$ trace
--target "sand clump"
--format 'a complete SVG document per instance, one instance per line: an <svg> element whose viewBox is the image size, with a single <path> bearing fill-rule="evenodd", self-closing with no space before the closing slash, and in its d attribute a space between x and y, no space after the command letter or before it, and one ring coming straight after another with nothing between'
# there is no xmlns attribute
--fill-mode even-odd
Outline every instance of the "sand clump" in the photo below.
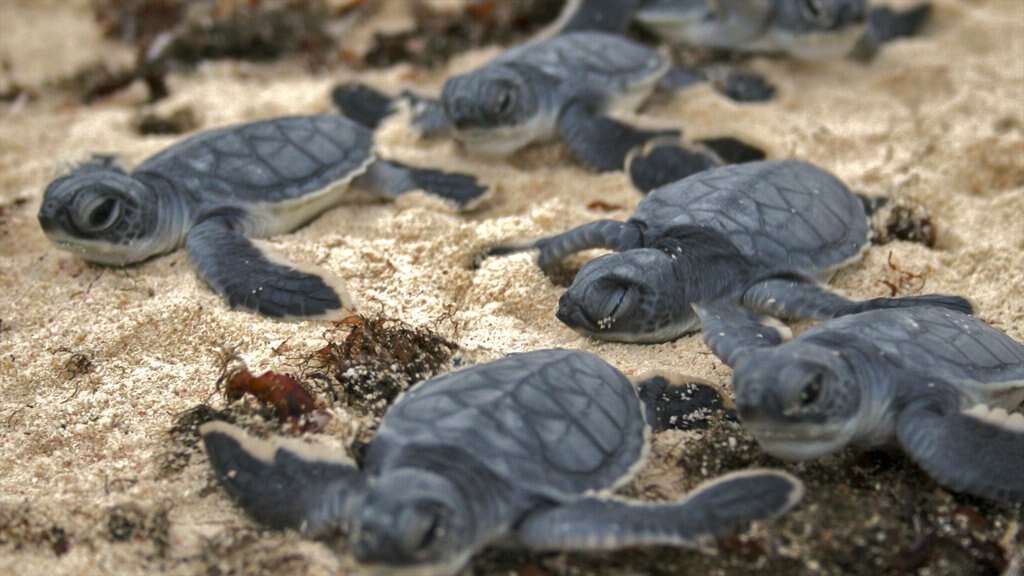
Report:
<svg viewBox="0 0 1024 576"><path fill-rule="evenodd" d="M0 572L15 574L349 574L355 567L342 546L261 530L236 509L214 482L193 430L209 413L189 413L196 405L229 408L217 387L220 348L233 347L253 372L301 373L303 358L327 345L328 321L278 322L231 310L197 278L182 250L124 269L95 267L49 244L34 220L45 185L61 170L93 152L115 153L130 167L182 137L174 133L281 115L329 112L332 85L356 78L391 92L412 85L434 94L448 75L469 70L500 52L498 47L473 48L429 69L402 64L357 72L339 62L312 71L306 63L287 60L262 65L222 59L167 73L168 97L152 105L143 81L85 104L56 83L98 61L130 67L137 55L131 48L102 37L86 1L52 2L0 2L0 93L12 84L33 89L0 105L0 499ZM766 104L735 104L704 86L658 101L624 120L648 126L680 126L691 139L729 135L764 148L772 158L799 157L820 164L866 195L890 195L927 213L935 246L900 239L874 248L832 281L838 290L854 298L939 292L961 293L973 300L980 316L1018 340L1024 340L1024 62L1024 5L1015 0L935 0L934 20L922 37L889 45L868 65L847 61L810 64L756 57L747 64L776 83L779 96ZM623 174L594 174L580 167L561 144L535 146L501 163L473 157L449 141L419 141L399 113L376 135L382 156L476 174L494 190L484 205L465 215L419 192L386 205L358 193L307 226L264 243L294 262L329 271L344 280L364 316L390 319L456 343L478 362L518 351L557 346L594 351L629 375L660 368L704 378L727 392L730 373L694 335L651 347L608 343L585 339L560 324L552 314L564 283L590 254L573 257L554 280L541 273L526 254L472 263L485 246L559 231L598 218L626 218L641 199ZM808 464L786 464L766 456L736 424L724 419L706 431L658 433L651 461L624 493L650 501L673 499L708 477L752 465L783 467L808 483L808 499L792 515L719 543L717 555L666 549L594 555L534 555L489 550L471 571L476 574L676 574L722 574L861 573L980 574L1019 573L1022 560L1021 510L950 493L940 488L901 454L851 450ZM312 439L347 451L372 434L373 412L332 404L330 419ZM405 9L392 3L351 30L352 46L370 46L374 30L398 30L412 21ZM270 432L298 433L245 398L234 405ZM141 113L177 119L184 127L141 136L138 126Z"/></svg>

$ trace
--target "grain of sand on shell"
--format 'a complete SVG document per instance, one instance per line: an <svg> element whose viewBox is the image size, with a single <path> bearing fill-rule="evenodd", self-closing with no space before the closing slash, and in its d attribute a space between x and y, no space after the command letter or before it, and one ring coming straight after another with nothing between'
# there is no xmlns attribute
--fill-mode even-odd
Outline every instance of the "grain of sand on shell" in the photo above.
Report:
<svg viewBox="0 0 1024 576"><path fill-rule="evenodd" d="M178 139L137 135L130 124L144 93L138 86L88 107L47 95L28 103L0 105L0 513L8 519L0 536L0 574L190 573L200 571L199 557L209 539L252 524L215 488L202 454L170 479L154 472L176 415L201 402L224 403L215 393L217 346L233 344L254 371L294 369L294 361L274 351L286 341L291 350L309 351L322 344L325 322L277 322L234 311L197 278L181 251L126 269L95 268L49 244L34 219L43 190L58 171L92 152L117 152L131 166ZM1024 339L1024 4L1015 0L962 2L937 0L935 18L925 37L888 46L870 66L844 61L813 65L755 58L751 66L777 83L780 97L765 105L736 105L703 86L654 104L630 122L683 127L692 139L727 134L764 147L772 158L801 157L832 170L853 188L869 195L897 194L925 203L939 231L935 250L902 241L876 248L833 280L836 288L855 299L886 295L902 271L922 275L905 290L961 293L971 297L981 316L1018 340ZM474 173L494 189L490 201L466 216L419 192L387 205L358 195L299 231L266 242L292 261L331 271L343 279L365 313L380 313L441 332L485 359L549 346L593 350L628 374L658 368L699 376L725 388L730 375L695 335L652 347L604 343L579 337L552 316L560 291L525 255L489 260L477 271L469 265L482 246L556 232L600 217L626 218L640 199L622 174L593 174L574 163L560 144L534 147L503 163L472 158L450 142L419 142L401 115L387 123L377 137L381 152L406 162ZM329 88L353 73L339 70L317 76L296 67L215 63L169 77L172 95L157 106L164 113L191 106L205 128L281 115L330 112ZM0 1L0 55L11 64L10 76L27 85L41 85L100 57L130 62L130 52L100 39L85 2ZM169 549L160 559L149 541L112 543L108 512L117 505L169 510ZM348 573L352 562L327 546L285 534L260 534L259 548L287 550L286 569L315 573ZM667 455L689 436L671 432L659 437L652 463L628 491L646 497L674 498L699 479L681 478ZM365 73L360 79L394 91L409 83L436 92L446 76L475 67L500 51L489 47L464 54L435 72L398 67ZM18 528L45 536L52 526L62 530L69 549L61 556L45 545L12 545ZM350 440L357 416L340 412L319 441L340 445ZM91 358L92 371L72 378L65 364L74 352ZM10 519L25 514L22 526Z"/></svg>

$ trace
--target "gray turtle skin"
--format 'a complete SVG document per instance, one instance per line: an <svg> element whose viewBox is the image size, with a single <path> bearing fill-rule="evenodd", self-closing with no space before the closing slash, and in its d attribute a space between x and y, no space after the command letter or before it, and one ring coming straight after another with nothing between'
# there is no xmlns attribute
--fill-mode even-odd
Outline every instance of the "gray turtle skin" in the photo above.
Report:
<svg viewBox="0 0 1024 576"><path fill-rule="evenodd" d="M624 170L629 153L655 138L675 138L678 130L641 130L615 120L608 115L636 110L664 79L666 87L678 80L666 77L673 65L656 51L618 35L595 32L578 32L535 41L510 49L477 70L450 78L444 85L439 102L405 92L402 97L412 106L413 122L425 136L450 135L461 141L469 152L486 156L506 156L532 143L561 139L583 163L599 171ZM336 88L332 96L343 113L369 126L375 126L395 108L389 98L368 87L358 84ZM679 148L687 157L712 158L708 154Z"/></svg>
<svg viewBox="0 0 1024 576"><path fill-rule="evenodd" d="M629 0L615 8L607 0L582 0L568 9L573 13L563 17L565 30L586 30L623 31L631 18L666 42L694 47L753 53L782 54L804 60L823 60L851 55L860 58L870 58L880 45L891 40L916 34L930 16L931 4L922 4L905 11L895 11L887 7L871 7L865 0Z"/></svg>
<svg viewBox="0 0 1024 576"><path fill-rule="evenodd" d="M899 445L913 460L941 484L953 490L993 499L1024 503L1024 415L1008 413L1024 402L1024 346L977 318L942 308L921 307L892 310L875 310L831 320L806 331L788 342L751 318L747 328L710 310L700 309L707 343L721 359L732 367L737 410L742 423L768 453L790 460L806 460L835 452L848 445Z"/></svg>
<svg viewBox="0 0 1024 576"><path fill-rule="evenodd" d="M645 459L650 431L645 421L645 410L631 381L592 353L548 349L512 356L424 381L401 396L386 415L368 449L361 470L341 457L299 442L256 440L224 422L207 423L200 429L209 459L223 488L256 520L274 527L296 529L311 537L328 536L342 528L356 560L384 573L455 574L484 546L496 544L539 550L602 550L652 544L694 546L752 521L776 518L801 500L802 483L787 474L768 470L743 470L706 483L677 503L641 504L612 498L609 492L629 480Z"/></svg>
<svg viewBox="0 0 1024 576"><path fill-rule="evenodd" d="M463 206L485 192L472 177L404 166L375 157L372 131L337 115L287 117L212 130L195 135L149 158L129 173L115 166L110 157L97 157L52 182L46 189L38 217L45 234L58 246L94 263L119 266L139 262L185 246L200 276L231 305L274 317L316 316L348 305L326 279L274 261L249 240L290 232L337 204L351 182L389 198L419 187Z"/></svg>
<svg viewBox="0 0 1024 576"><path fill-rule="evenodd" d="M785 159L724 166L701 172L651 192L639 205L633 217L625 222L599 219L564 233L523 244L490 248L487 255L499 255L539 248L538 264L545 269L572 253L597 247L618 251L587 261L560 299L557 318L578 332L603 340L649 343L669 341L701 327L694 303L735 309L737 316L748 308L784 317L824 319L868 309L933 304L969 312L972 306L960 297L933 295L854 302L830 292L816 282L830 277L836 269L860 257L869 244L869 226L863 198L854 194L832 174L807 162Z"/></svg>

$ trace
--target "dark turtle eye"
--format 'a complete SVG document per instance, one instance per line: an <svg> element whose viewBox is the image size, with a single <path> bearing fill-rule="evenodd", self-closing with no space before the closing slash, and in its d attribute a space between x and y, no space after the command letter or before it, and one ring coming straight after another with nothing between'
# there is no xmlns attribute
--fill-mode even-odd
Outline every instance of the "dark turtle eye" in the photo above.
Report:
<svg viewBox="0 0 1024 576"><path fill-rule="evenodd" d="M832 26L835 19L835 16L827 0L800 0L801 9L805 19L822 25L827 27Z"/></svg>
<svg viewBox="0 0 1024 576"><path fill-rule="evenodd" d="M818 374L811 381L806 384L801 392L800 399L801 405L805 407L817 401L821 394L823 388L822 375Z"/></svg>
<svg viewBox="0 0 1024 576"><path fill-rule="evenodd" d="M431 514L430 522L426 529L422 535L417 549L421 551L428 549L435 543L440 532L440 527L441 523L439 514Z"/></svg>
<svg viewBox="0 0 1024 576"><path fill-rule="evenodd" d="M495 111L498 116L506 116L511 111L513 100L511 91L507 88L503 88L498 94L495 103Z"/></svg>
<svg viewBox="0 0 1024 576"><path fill-rule="evenodd" d="M115 215L117 204L116 200L112 198L108 198L102 202L92 210L88 217L89 225L95 228L99 228L107 226Z"/></svg>
<svg viewBox="0 0 1024 576"><path fill-rule="evenodd" d="M114 196L98 196L88 200L84 207L78 210L74 219L77 227L86 232L94 232L106 229L113 225L117 220L120 214L120 201Z"/></svg>

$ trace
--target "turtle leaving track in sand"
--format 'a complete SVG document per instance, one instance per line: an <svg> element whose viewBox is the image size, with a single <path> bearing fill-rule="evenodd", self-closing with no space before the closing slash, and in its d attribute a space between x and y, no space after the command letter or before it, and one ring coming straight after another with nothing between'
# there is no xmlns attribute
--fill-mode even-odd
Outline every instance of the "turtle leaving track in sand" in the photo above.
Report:
<svg viewBox="0 0 1024 576"><path fill-rule="evenodd" d="M661 82L670 80L671 63L652 49L617 35L582 31L533 42L508 50L479 69L450 78L444 85L440 102L405 93L413 108L414 124L426 136L452 134L472 153L488 156L506 156L532 143L560 138L583 163L599 171L624 170L630 152L653 140L679 137L678 130L648 130L636 128L613 119L610 114L635 111ZM356 84L337 87L332 96L344 114L372 128L395 109L390 98L364 85ZM688 150L679 143L672 165L685 164L687 169L654 166L644 180L646 187L666 173L670 181L730 159L732 147L715 147L716 138L704 143L714 150ZM641 170L639 163L630 172ZM746 152L754 148L744 145Z"/></svg>
<svg viewBox="0 0 1024 576"><path fill-rule="evenodd" d="M623 32L631 19L667 42L677 45L742 52L783 54L803 60L819 60L847 56L863 59L871 58L881 45L897 38L913 36L925 25L931 13L931 4L925 3L899 12L885 6L870 7L866 0L627 0L616 5L608 0L582 0L570 4L562 18L564 30L600 30L610 32Z"/></svg>
<svg viewBox="0 0 1024 576"><path fill-rule="evenodd" d="M535 550L606 550L639 545L698 546L701 542L740 528L745 522L777 518L802 498L802 483L786 473L766 470L744 470L707 482L678 503L637 504L609 496L611 491L628 481L645 461L650 430L634 385L617 370L593 354L562 349L523 353L427 380L408 391L391 407L369 447L361 470L336 455L313 450L311 444L260 441L223 422L207 423L200 430L212 465L223 487L258 521L276 527L297 529L310 536L326 536L343 526L355 559L393 573L456 574L480 548L499 541Z"/></svg>
<svg viewBox="0 0 1024 576"><path fill-rule="evenodd" d="M734 368L733 382L738 414L745 427L769 454L792 460L805 460L833 453L850 444L873 446L895 443L939 483L951 489L983 497L1024 503L1024 415L1008 413L1024 402L1024 346L975 317L940 308L924 307L893 310L877 310L838 318L809 329L783 345L783 335L751 319L746 327L711 310L699 309L705 329L705 339L717 356Z"/></svg>
<svg viewBox="0 0 1024 576"><path fill-rule="evenodd" d="M854 302L826 290L816 282L830 277L834 271L860 257L869 244L869 226L863 198L854 194L832 174L807 162L785 159L719 167L654 190L639 205L629 221L598 220L557 235L522 244L493 247L485 255L500 255L539 248L538 265L547 269L573 252L602 247L618 251L587 261L560 299L557 317L568 326L593 338L629 342L666 342L699 328L700 321L692 305L713 303L740 318L751 309L787 317L824 319L869 309L934 304L970 313L971 305L961 297L933 295Z"/></svg>
<svg viewBox="0 0 1024 576"><path fill-rule="evenodd" d="M90 261L110 265L127 265L185 246L200 276L232 305L275 317L300 317L320 315L348 304L323 278L274 261L249 240L288 232L310 221L337 203L351 182L390 198L419 187L462 206L478 198L486 191L472 177L407 166L375 157L372 132L360 125L337 115L287 117L226 127L197 134L153 156L128 173L115 166L110 157L97 157L52 182L46 190L37 219L52 242Z"/></svg>

